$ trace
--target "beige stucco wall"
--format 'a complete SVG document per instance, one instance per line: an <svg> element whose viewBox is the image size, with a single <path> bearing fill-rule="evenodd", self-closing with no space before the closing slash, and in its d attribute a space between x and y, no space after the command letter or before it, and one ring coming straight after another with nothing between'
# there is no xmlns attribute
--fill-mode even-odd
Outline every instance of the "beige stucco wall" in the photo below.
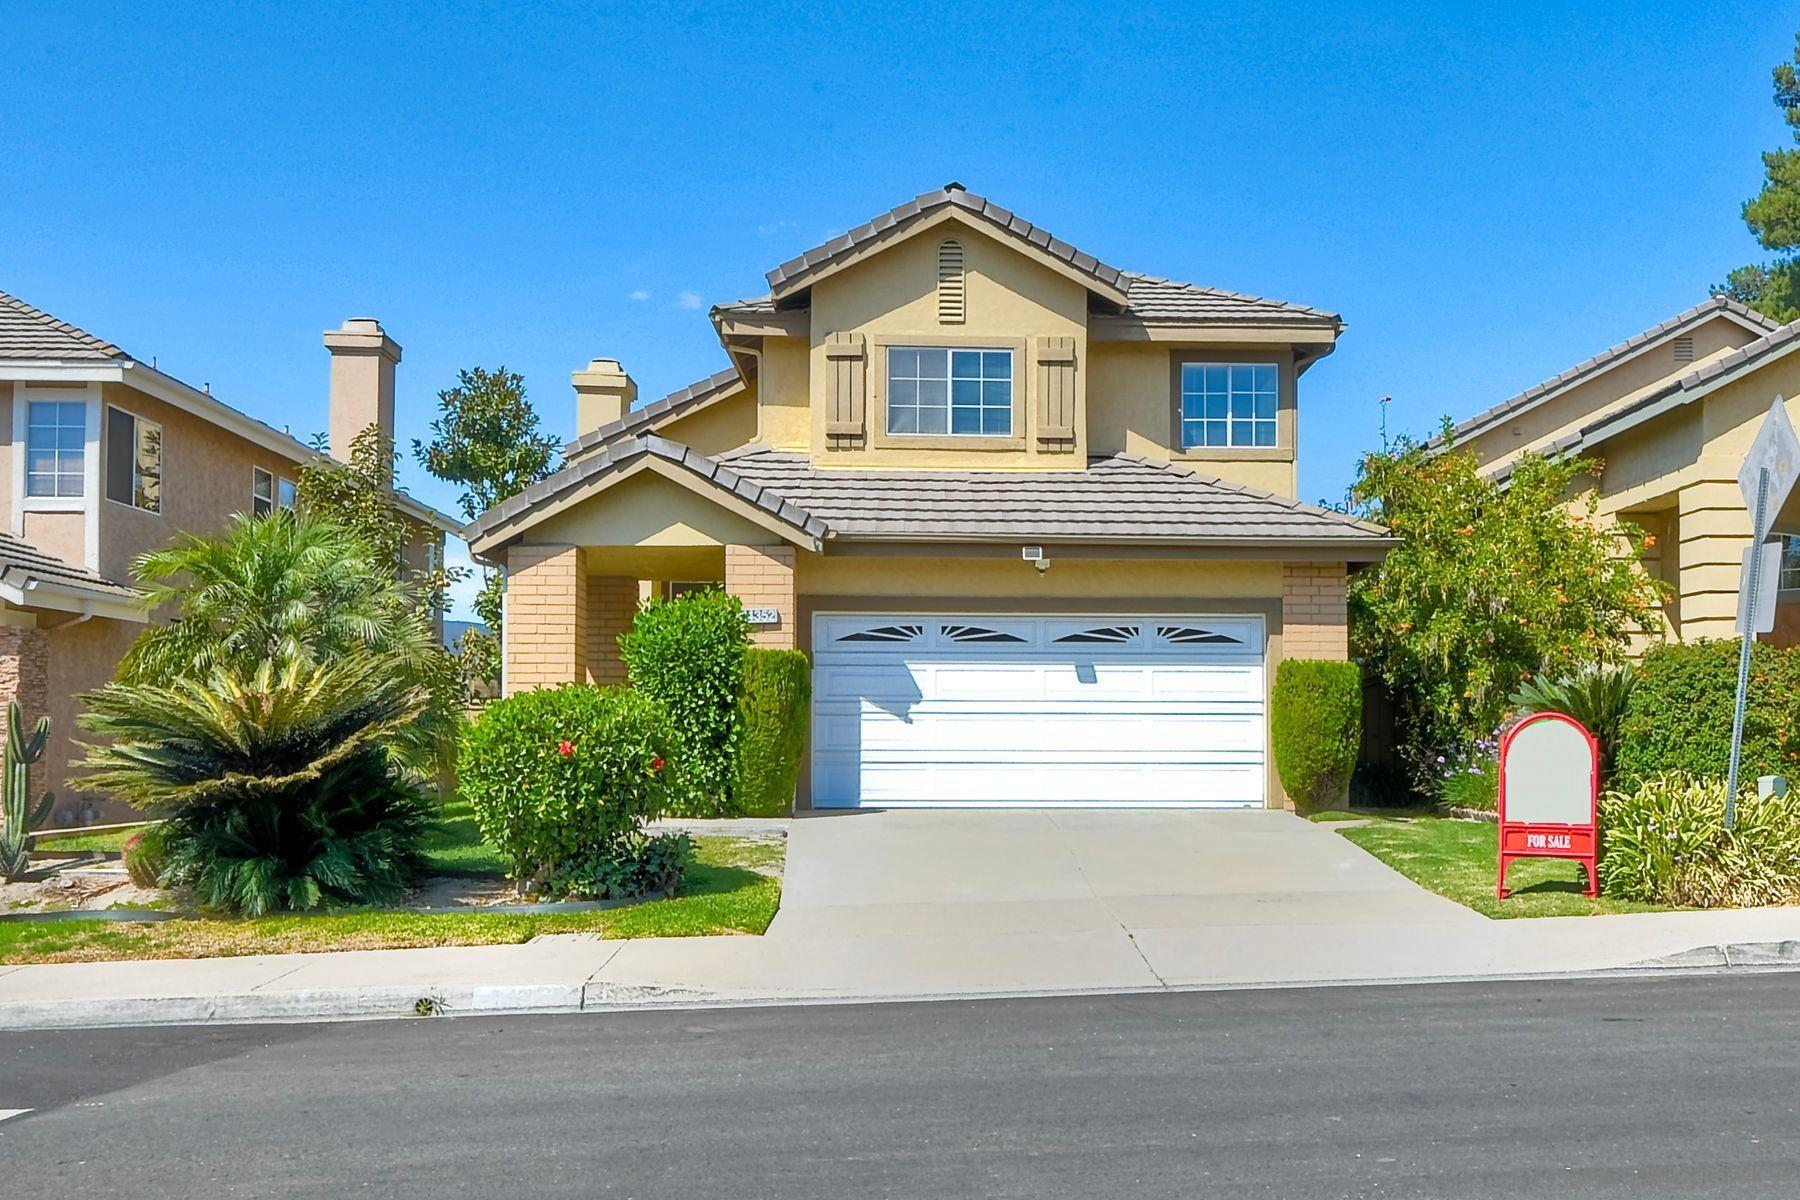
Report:
<svg viewBox="0 0 1800 1200"><path fill-rule="evenodd" d="M777 538L760 525L721 507L719 503L647 468L531 528L530 541L601 547L649 547L722 546L730 543L757 544Z"/></svg>
<svg viewBox="0 0 1800 1200"><path fill-rule="evenodd" d="M703 454L715 455L758 440L757 381L751 381L747 386L730 396L707 405L692 413L661 425L655 431L658 435L686 445Z"/></svg>
<svg viewBox="0 0 1800 1200"><path fill-rule="evenodd" d="M778 450L807 452L812 444L811 395L809 380L811 347L806 339L797 337L769 337L764 339L759 361L759 440Z"/></svg>
<svg viewBox="0 0 1800 1200"><path fill-rule="evenodd" d="M1505 422L1464 440L1460 445L1475 452L1481 465L1499 467L1526 450L1558 439L1654 385L1690 373L1699 362L1754 340L1759 335L1724 317L1715 317L1689 330L1694 342L1694 362L1676 363L1671 339L1651 345L1634 356Z"/></svg>
<svg viewBox="0 0 1800 1200"><path fill-rule="evenodd" d="M1196 471L1284 496L1296 496L1297 389L1292 348L1284 345L1249 345L1201 346L1197 344L1096 342L1091 345L1088 414L1089 445L1093 454L1125 452L1186 463ZM1179 403L1176 361L1273 363L1279 368L1281 381L1278 414L1278 446L1270 448L1182 451L1176 426Z"/></svg>
<svg viewBox="0 0 1800 1200"><path fill-rule="evenodd" d="M112 680L118 661L145 627L138 624L98 618L78 623L62 614L44 614L42 625L58 624L49 629L49 714L52 719L52 737L45 756L48 767L44 785L58 793L54 813L67 815L78 822L84 805L94 805L97 821L124 819L131 813L130 807L97 794L80 793L71 786L71 758L77 754L73 741L82 736L76 725L80 694L101 687Z"/></svg>
<svg viewBox="0 0 1800 1200"><path fill-rule="evenodd" d="M818 281L812 288L810 370L811 443L815 460L829 466L900 466L1056 469L1079 469L1085 465L1085 413L1087 346L1087 290L1081 285L980 232L948 222ZM1024 445L1006 449L925 449L901 445L885 446L885 345L885 341L932 345L974 345L1013 349L1014 393L1024 401L1013 431ZM826 404L826 342L836 333L860 333L868 340L866 434L861 449L823 451ZM1035 440L1037 389L1035 339L1048 336L1073 338L1076 346L1076 452L1040 452ZM966 320L959 324L940 324L937 300L938 246L950 236L961 242L965 251Z"/></svg>
<svg viewBox="0 0 1800 1200"><path fill-rule="evenodd" d="M163 427L163 478L161 514L104 499L104 466L101 477L98 569L110 579L129 580L132 558L145 551L162 547L178 532L213 533L221 531L235 514L249 512L252 499L253 469L259 467L291 482L298 478L294 461L258 446L206 420L122 384L103 385L103 401ZM108 451L106 417L101 413L102 463Z"/></svg>

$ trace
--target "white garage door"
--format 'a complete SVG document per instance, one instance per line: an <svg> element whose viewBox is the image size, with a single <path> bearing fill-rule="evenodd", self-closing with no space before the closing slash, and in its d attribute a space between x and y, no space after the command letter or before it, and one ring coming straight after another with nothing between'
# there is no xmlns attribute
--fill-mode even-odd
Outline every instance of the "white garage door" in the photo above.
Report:
<svg viewBox="0 0 1800 1200"><path fill-rule="evenodd" d="M822 614L815 618L812 794L814 806L1085 806L1238 807L1263 805L1265 748L1263 628L1259 617L1153 616L1058 617L857 615Z"/></svg>

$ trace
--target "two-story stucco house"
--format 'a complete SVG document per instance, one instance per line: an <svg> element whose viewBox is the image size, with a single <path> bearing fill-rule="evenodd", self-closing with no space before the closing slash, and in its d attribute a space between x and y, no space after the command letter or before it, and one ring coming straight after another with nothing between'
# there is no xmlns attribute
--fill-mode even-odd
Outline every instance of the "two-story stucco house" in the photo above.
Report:
<svg viewBox="0 0 1800 1200"><path fill-rule="evenodd" d="M1528 451L1595 457L1602 466L1586 483L1601 516L1631 521L1650 534L1644 565L1670 589L1661 636L1676 640L1734 636L1742 566L1753 524L1736 480L1740 465L1773 401L1785 397L1790 417L1800 422L1800 322L1783 326L1727 298L1715 296L1455 426L1449 442L1475 454L1485 474L1503 479L1519 455ZM1784 560L1774 642L1800 643L1800 564L1790 540ZM1777 533L1800 534L1800 497L1775 519Z"/></svg>
<svg viewBox="0 0 1800 1200"><path fill-rule="evenodd" d="M48 712L54 732L36 785L57 790L56 824L80 823L98 814L105 802L67 789L77 695L111 680L118 661L147 621L154 619L131 584L131 560L182 532L217 532L237 513L261 513L292 504L299 467L321 456L287 432L260 422L95 336L0 292L0 705L17 698L28 720ZM343 457L352 439L372 424L393 436L394 372L402 351L374 320L355 319L324 335L330 355L330 447ZM398 504L418 523L419 535L408 551L409 564L419 568L442 561L443 534L458 527L454 520L398 492Z"/></svg>
<svg viewBox="0 0 1800 1200"><path fill-rule="evenodd" d="M1283 803L1268 757L1267 689L1281 657L1346 657L1345 573L1385 553L1383 530L1295 500L1300 379L1333 348L1343 324L1330 312L1117 270L955 184L921 196L769 272L769 295L711 311L730 368L634 411L635 386L615 360L597 360L574 376L580 431L557 474L466 527L473 553L507 570L504 689L509 693L566 681L622 679L616 643L643 591L721 583L749 609L759 644L807 650L815 670L812 736L800 807L875 805L1263 806Z"/></svg>

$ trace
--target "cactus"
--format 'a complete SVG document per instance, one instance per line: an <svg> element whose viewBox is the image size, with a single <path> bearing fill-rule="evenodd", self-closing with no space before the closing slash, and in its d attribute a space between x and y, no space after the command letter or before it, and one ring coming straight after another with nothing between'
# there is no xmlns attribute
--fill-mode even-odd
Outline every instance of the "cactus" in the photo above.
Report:
<svg viewBox="0 0 1800 1200"><path fill-rule="evenodd" d="M10 882L22 875L28 866L31 831L48 816L53 804L53 794L47 791L33 810L29 798L29 767L41 759L48 739L51 721L48 716L41 717L29 739L23 734L23 717L18 703L14 700L8 704L7 739L4 755L4 777L0 781L0 878Z"/></svg>

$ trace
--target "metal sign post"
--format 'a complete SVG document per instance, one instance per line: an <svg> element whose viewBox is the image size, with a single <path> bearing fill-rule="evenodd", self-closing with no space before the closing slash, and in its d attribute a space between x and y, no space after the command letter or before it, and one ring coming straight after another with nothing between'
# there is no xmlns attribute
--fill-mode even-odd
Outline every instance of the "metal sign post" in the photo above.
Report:
<svg viewBox="0 0 1800 1200"><path fill-rule="evenodd" d="M1734 824L1752 646L1757 634L1761 580L1761 558L1772 512L1780 512L1800 475L1800 441L1787 414L1784 398L1776 396L1738 475L1740 489L1753 516L1752 541L1741 587L1746 594L1739 598L1742 613L1740 656L1728 770L1725 827L1730 830Z"/></svg>

